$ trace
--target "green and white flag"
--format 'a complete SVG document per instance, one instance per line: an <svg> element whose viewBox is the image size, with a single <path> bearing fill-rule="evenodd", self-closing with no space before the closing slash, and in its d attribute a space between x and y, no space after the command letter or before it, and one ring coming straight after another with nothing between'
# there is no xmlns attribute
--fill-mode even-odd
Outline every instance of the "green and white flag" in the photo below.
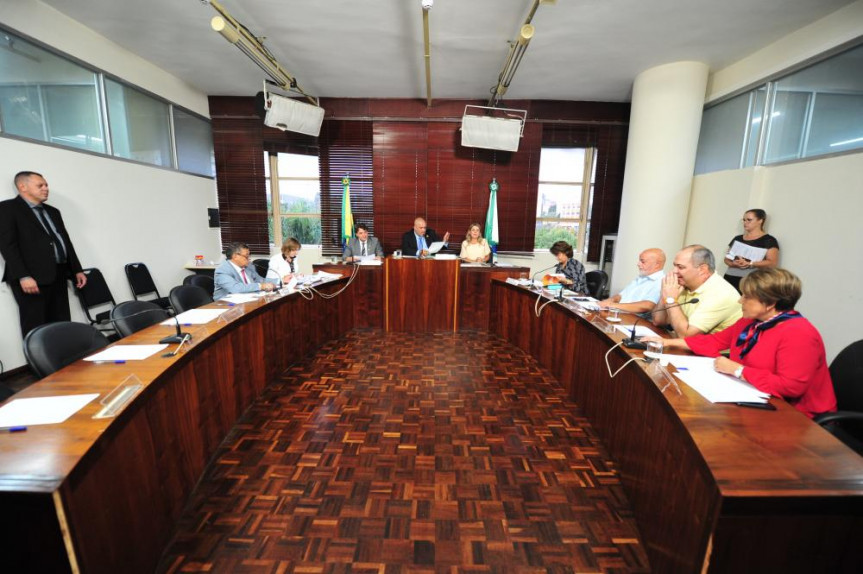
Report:
<svg viewBox="0 0 863 574"><path fill-rule="evenodd" d="M498 214L497 205L497 193L499 186L494 177L492 181L489 185L490 194L489 205L485 225L485 238L492 250L496 252L496 247L499 242Z"/></svg>

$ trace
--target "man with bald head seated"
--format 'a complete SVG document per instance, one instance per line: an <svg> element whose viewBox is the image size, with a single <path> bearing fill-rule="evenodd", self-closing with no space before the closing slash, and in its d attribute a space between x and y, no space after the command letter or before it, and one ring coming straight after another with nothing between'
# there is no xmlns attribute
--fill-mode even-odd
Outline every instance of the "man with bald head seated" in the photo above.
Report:
<svg viewBox="0 0 863 574"><path fill-rule="evenodd" d="M690 245L678 252L674 258L672 271L663 278L659 303L655 306L653 316L654 324L661 326L670 325L680 338L705 333L712 333L720 331L735 323L742 315L739 295L735 288L715 273L715 258L710 250L700 245ZM686 304L696 299L696 303Z"/></svg>
<svg viewBox="0 0 863 574"><path fill-rule="evenodd" d="M666 259L665 253L660 248L650 248L641 252L637 261L638 276L632 281L619 293L600 302L600 306L604 308L611 307L636 313L651 311L659 300Z"/></svg>
<svg viewBox="0 0 863 574"><path fill-rule="evenodd" d="M419 257L429 255L429 249L432 243L442 241L447 245L450 234L447 231L441 239L434 230L427 227L426 221L421 217L417 217L414 222L414 226L412 230L405 232L402 238L402 251L404 256L415 256Z"/></svg>

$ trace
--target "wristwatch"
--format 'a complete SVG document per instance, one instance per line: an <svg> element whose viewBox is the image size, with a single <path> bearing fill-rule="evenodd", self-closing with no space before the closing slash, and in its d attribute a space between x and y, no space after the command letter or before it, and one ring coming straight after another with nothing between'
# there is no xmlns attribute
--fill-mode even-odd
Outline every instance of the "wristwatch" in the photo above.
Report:
<svg viewBox="0 0 863 574"><path fill-rule="evenodd" d="M740 379L741 379L743 372L744 368L745 367L741 366L735 370L733 374L735 378Z"/></svg>
<svg viewBox="0 0 863 574"><path fill-rule="evenodd" d="M668 297L664 300L667 305L671 305L675 303L675 298L673 297Z"/></svg>

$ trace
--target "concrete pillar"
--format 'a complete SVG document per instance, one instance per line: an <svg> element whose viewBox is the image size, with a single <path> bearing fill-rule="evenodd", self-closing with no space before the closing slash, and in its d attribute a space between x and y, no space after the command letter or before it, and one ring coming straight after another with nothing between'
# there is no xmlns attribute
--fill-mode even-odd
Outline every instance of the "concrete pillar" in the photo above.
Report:
<svg viewBox="0 0 863 574"><path fill-rule="evenodd" d="M612 294L620 291L637 273L635 266L639 252L648 247L660 247L666 252L669 261L665 269L670 270L672 257L682 246L685 234L697 146L709 69L706 64L698 62L677 62L651 68L638 75L634 82L619 231L613 262Z"/></svg>

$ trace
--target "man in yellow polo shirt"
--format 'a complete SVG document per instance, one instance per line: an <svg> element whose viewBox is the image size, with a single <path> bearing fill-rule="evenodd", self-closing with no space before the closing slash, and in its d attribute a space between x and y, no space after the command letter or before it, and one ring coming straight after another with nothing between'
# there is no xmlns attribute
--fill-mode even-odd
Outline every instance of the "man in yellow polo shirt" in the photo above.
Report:
<svg viewBox="0 0 863 574"><path fill-rule="evenodd" d="M741 318L740 294L727 281L715 273L715 258L710 250L700 245L690 245L678 252L673 263L673 270L663 278L660 300L654 308L653 323L662 326L670 324L679 337L686 337L698 334L718 332L733 324ZM697 303L685 304L692 299L698 299Z"/></svg>

